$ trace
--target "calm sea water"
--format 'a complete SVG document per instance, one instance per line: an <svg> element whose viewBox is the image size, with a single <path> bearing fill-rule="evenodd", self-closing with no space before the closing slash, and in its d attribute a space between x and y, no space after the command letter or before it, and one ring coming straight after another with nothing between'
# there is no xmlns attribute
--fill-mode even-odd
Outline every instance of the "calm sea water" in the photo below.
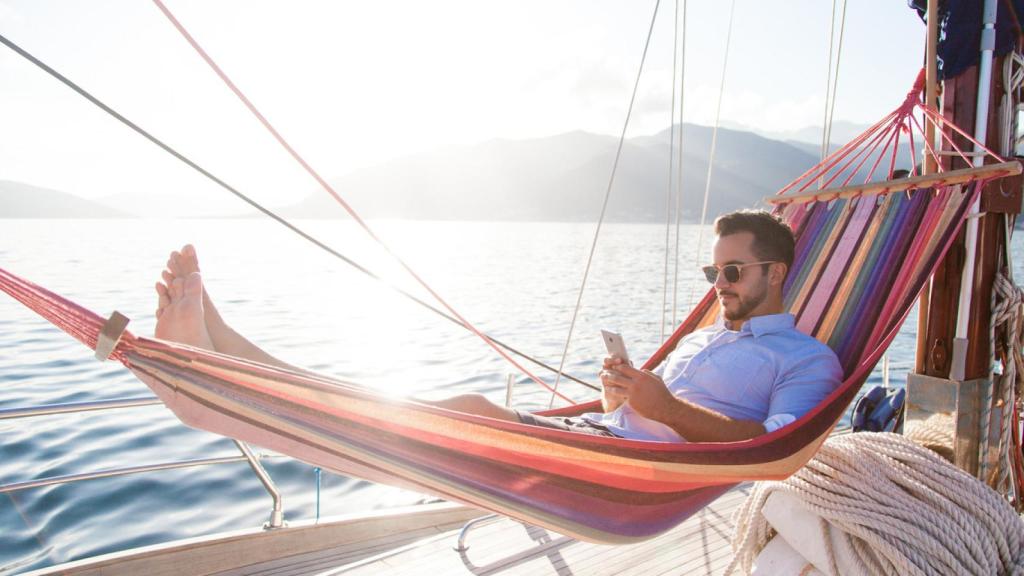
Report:
<svg viewBox="0 0 1024 576"><path fill-rule="evenodd" d="M441 396L474 390L502 402L511 367L473 336L383 287L271 222L260 220L74 221L0 220L0 266L64 295L104 315L116 309L132 318L131 331L153 334L156 281L170 251L189 241L198 247L207 288L232 326L280 358L398 395ZM19 491L0 496L0 574L9 574L126 548L259 525L267 520L272 502L246 464L242 463L150 473ZM372 222L377 232L462 314L486 332L555 366L561 357L593 232L591 223ZM231 440L184 427L162 405L114 411L0 421L0 484L153 463L238 454ZM661 342L665 231L662 225L610 224L603 231L566 363L566 371L593 382L603 350L598 334L601 327L623 332L633 357L647 357ZM87 349L6 296L0 294L0 410L52 404L151 396L149 390L116 362L98 363ZM323 473L318 503L314 468L283 457L264 462L283 494L287 520L326 516L419 502L423 495ZM415 293L427 298L350 222L299 223L338 250ZM698 228L683 227L677 322L707 288L695 270ZM890 349L896 386L913 358L915 315ZM548 406L549 393L519 376L514 405L529 409ZM575 400L593 399L595 393L568 381L560 389ZM1019 236L1013 241L1018 253L1024 246ZM706 234L701 252L710 253Z"/></svg>

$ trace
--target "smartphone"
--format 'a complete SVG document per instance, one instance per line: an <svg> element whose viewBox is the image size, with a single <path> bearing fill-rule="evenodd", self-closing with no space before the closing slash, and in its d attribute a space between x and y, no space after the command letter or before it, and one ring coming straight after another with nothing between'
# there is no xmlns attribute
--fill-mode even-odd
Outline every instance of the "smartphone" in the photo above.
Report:
<svg viewBox="0 0 1024 576"><path fill-rule="evenodd" d="M620 334L604 330L601 330L602 337L606 346L607 351L610 356L619 358L628 363L630 362L622 336Z"/></svg>

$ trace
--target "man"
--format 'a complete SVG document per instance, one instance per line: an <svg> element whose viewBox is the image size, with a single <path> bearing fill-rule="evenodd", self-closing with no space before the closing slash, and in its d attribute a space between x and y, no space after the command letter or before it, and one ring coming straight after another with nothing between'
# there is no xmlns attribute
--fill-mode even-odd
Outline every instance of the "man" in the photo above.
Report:
<svg viewBox="0 0 1024 576"><path fill-rule="evenodd" d="M601 375L603 413L590 413L568 419L538 416L497 405L476 393L429 403L454 410L506 420L597 435L657 441L734 441L752 438L791 423L819 403L838 386L843 372L835 355L827 346L795 329L793 316L783 313L783 285L794 256L794 237L789 227L767 212L742 211L724 215L715 221L714 264L703 268L708 279L714 285L723 314L720 323L685 336L657 371L638 370L616 357L605 358ZM194 248L187 246L171 255L163 282L156 285L159 297L156 336L274 365L291 367L265 352L228 327L203 289Z"/></svg>

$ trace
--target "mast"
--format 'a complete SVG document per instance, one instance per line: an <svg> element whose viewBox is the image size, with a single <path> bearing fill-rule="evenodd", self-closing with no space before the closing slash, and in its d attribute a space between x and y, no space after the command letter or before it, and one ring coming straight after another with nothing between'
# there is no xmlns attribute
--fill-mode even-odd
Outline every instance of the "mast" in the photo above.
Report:
<svg viewBox="0 0 1024 576"><path fill-rule="evenodd" d="M1001 214L1020 212L1021 179L1015 178L989 183L983 191L979 206L973 212L982 214L969 220L962 238L952 248L933 277L926 307L922 307L919 321L917 373L960 381L987 377L991 363L989 346L990 296L998 258L998 250L1005 242ZM943 116L960 126L973 125L980 142L994 150L1000 150L997 115L991 113L992 94L1003 91L1003 77L991 74L993 69L1000 69L1004 57L993 58L997 0L986 0L985 22L979 63L954 77L945 79L941 93ZM945 155L942 160L943 170L969 167L963 161ZM961 149L971 148L965 139L951 135ZM974 165L981 163L982 159L976 155ZM929 9L933 10L934 0L930 0ZM938 15L931 19L937 24ZM934 60L929 49L929 60Z"/></svg>
<svg viewBox="0 0 1024 576"><path fill-rule="evenodd" d="M974 295L975 263L978 251L979 231L979 218L973 217L967 221L966 244L966 262L962 271L955 337L953 341L953 355L950 377L954 380L966 380L968 371L967 358L970 343L968 332L973 309L980 308L971 306L971 300ZM985 0L983 11L983 28L981 42L981 55L978 67L978 82L975 118L975 139L980 143L987 140L991 91L992 64L995 45L996 0ZM976 168L984 163L980 145L975 145L973 163ZM980 197L971 207L971 216L978 215L981 207ZM986 267L994 275L994 263L987 263ZM975 316L974 323L985 320L988 325L988 318L982 319ZM973 362L971 368L981 368L977 362ZM978 346L974 345L976 357L979 353ZM987 292L991 291L991 281ZM972 377L981 377L980 373ZM988 348L986 337L986 353Z"/></svg>
<svg viewBox="0 0 1024 576"><path fill-rule="evenodd" d="M938 0L928 0L927 10L926 65L925 107L934 107L937 102L937 78ZM925 285L919 298L917 342L915 365L915 372L921 374L925 373L927 358L927 329L931 283L930 279ZM937 168L934 158L922 149L923 158L922 173L926 175L936 172ZM925 122L925 138L928 143L934 145L935 141L935 125L931 122Z"/></svg>
<svg viewBox="0 0 1024 576"><path fill-rule="evenodd" d="M991 320L993 286L1008 239L1004 216L1021 212L1022 182L1019 176L986 183L965 227L931 279L931 289L923 294L919 321L916 373L907 376L907 427L922 423L929 415L952 415L949 452L956 465L975 475L995 465L992 429L998 430L994 400L999 397L992 379ZM958 126L974 125L975 139L989 149L1005 152L999 142L1005 135L992 101L995 95L996 107L1005 88L1003 74L994 74L1011 55L994 57L998 0L986 0L983 8L976 64L961 71L946 71L941 90L942 116ZM937 51L934 46L940 17L934 0L929 0L928 19L927 79L931 79ZM983 165L984 159L973 146L974 155L970 164L954 155L942 154L940 168L946 171ZM972 149L969 140L944 130L960 150ZM923 170L930 171L935 167L926 160ZM928 95L927 104L934 106L935 96ZM948 142L943 141L942 150L952 150Z"/></svg>

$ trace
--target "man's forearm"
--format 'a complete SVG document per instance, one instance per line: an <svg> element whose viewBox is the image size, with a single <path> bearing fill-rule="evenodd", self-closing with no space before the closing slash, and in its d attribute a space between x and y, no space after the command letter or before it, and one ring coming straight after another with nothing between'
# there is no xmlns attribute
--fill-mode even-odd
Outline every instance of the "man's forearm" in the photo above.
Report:
<svg viewBox="0 0 1024 576"><path fill-rule="evenodd" d="M675 397L654 419L670 427L689 442L724 442L744 440L764 434L766 430L760 422L734 419L715 411Z"/></svg>

